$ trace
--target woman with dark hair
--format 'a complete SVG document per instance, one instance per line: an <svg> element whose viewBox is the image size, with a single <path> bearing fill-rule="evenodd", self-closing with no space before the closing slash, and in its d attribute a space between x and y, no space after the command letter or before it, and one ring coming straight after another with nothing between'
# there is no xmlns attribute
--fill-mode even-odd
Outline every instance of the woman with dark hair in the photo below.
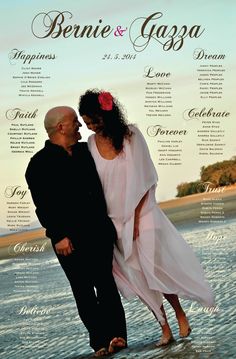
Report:
<svg viewBox="0 0 236 359"><path fill-rule="evenodd" d="M109 91L89 90L79 99L79 112L88 128L94 132L88 139L88 145L95 162L103 187L108 209L108 213L117 230L118 238L114 251L113 272L118 287L122 295L126 298L137 296L147 305L161 324L162 336L157 346L166 345L173 341L173 335L168 323L163 305L163 295L174 309L178 323L180 337L187 337L191 331L189 323L178 297L194 300L207 307L214 305L213 295L210 287L204 277L204 273L200 264L193 251L173 225L157 205L155 198L155 191L157 183L157 174L150 156L148 148L144 138L136 126L127 124L122 107Z"/></svg>

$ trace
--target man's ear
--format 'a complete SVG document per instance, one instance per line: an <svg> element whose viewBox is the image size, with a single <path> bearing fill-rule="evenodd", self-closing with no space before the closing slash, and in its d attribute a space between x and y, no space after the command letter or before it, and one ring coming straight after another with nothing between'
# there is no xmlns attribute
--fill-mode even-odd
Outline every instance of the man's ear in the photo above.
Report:
<svg viewBox="0 0 236 359"><path fill-rule="evenodd" d="M57 127L57 130L62 134L66 133L63 131L63 124L60 122L59 122L56 127Z"/></svg>

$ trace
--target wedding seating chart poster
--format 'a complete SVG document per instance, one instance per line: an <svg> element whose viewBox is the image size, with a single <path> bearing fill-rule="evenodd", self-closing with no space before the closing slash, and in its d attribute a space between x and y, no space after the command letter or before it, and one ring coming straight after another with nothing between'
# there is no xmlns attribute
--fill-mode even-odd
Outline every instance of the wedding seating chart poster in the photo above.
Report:
<svg viewBox="0 0 236 359"><path fill-rule="evenodd" d="M0 250L1 286L0 299L2 318L0 326L0 358L88 358L92 355L86 330L80 320L68 282L52 250L51 245L35 215L35 209L24 175L29 159L43 146L47 137L43 124L45 114L51 107L68 105L77 111L79 96L89 89L109 90L124 107L128 122L136 124L144 136L159 177L156 193L157 202L198 256L214 292L216 303L215 307L208 309L188 300L181 301L192 327L192 334L184 340L178 338L178 328L172 308L167 307L167 315L176 340L171 346L159 349L154 346L161 334L159 327L152 314L137 298L129 301L122 297L127 317L129 346L123 353L117 354L116 358L232 358L236 355L233 342L235 308L233 303L235 274L236 204L235 88L236 82L235 20L236 4L233 0L189 1L185 0L115 1L102 0L98 2L91 0L46 1L10 0L0 4L1 28L1 77L0 138L1 144L0 167ZM82 141L86 141L91 132L82 124ZM77 188L62 188L70 197Z"/></svg>

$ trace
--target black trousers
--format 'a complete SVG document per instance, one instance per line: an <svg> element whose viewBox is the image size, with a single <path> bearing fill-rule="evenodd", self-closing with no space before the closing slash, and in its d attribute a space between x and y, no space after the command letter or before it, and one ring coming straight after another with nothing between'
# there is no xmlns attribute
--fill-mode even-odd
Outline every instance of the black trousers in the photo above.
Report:
<svg viewBox="0 0 236 359"><path fill-rule="evenodd" d="M120 296L115 283L112 272L113 246L112 238L100 238L96 233L96 238L86 238L86 243L76 245L76 240L73 241L75 249L70 256L57 255L59 261L69 281L77 306L80 317L89 333L90 345L95 351L103 347L107 347L112 338L119 336L127 340L127 335L125 315Z"/></svg>

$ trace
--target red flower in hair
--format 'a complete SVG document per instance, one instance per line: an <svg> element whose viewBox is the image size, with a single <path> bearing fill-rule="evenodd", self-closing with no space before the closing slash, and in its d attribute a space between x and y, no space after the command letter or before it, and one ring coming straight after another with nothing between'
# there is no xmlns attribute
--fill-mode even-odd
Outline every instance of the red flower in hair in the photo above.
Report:
<svg viewBox="0 0 236 359"><path fill-rule="evenodd" d="M108 111L112 110L113 106L113 98L110 92L101 92L98 97L98 100L101 106L101 109L107 111Z"/></svg>

